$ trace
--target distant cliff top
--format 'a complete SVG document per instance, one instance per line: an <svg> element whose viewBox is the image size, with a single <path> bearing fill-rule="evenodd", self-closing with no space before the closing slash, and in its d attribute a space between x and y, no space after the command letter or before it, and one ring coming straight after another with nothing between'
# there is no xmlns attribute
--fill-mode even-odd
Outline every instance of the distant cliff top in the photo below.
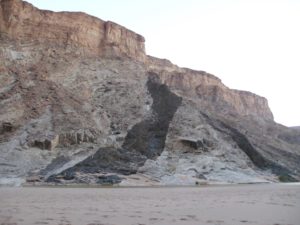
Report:
<svg viewBox="0 0 300 225"><path fill-rule="evenodd" d="M225 86L219 78L204 71L198 71L186 68L181 68L173 64L168 59L161 59L146 55L145 48L145 41L144 37L122 26L110 21L104 21L95 17L82 12L54 12L46 10L40 10L27 2L19 0L0 0L0 38L13 41L15 46L31 45L34 46L39 44L57 49L63 52L69 49L72 54L76 53L86 56L90 56L114 58L129 58L145 64L148 71L160 74L161 81L173 88L191 95L197 96L208 102L207 107L211 107L213 101L215 105L220 105L220 102L228 102L221 107L227 107L229 111L233 110L244 116L252 115L267 119L273 120L273 116L270 110L266 99L249 92L232 90Z"/></svg>
<svg viewBox="0 0 300 225"><path fill-rule="evenodd" d="M15 40L45 42L60 45L70 45L75 46L84 52L99 55L127 56L140 61L145 61L145 54L144 37L128 29L113 22L105 21L81 12L54 12L46 10L40 10L25 1L17 0L1 0L0 26L1 34Z"/></svg>

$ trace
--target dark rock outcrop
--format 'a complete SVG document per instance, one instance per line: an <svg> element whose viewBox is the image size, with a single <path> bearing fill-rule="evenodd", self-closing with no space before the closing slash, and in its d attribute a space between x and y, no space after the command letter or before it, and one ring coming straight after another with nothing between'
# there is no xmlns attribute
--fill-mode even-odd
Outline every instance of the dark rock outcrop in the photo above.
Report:
<svg viewBox="0 0 300 225"><path fill-rule="evenodd" d="M300 134L298 129L287 128L274 122L272 113L265 98L249 92L234 90L227 87L215 76L204 71L197 71L176 66L166 59L160 59L146 55L142 36L118 24L96 18L80 12L54 12L38 9L26 2L19 0L0 0L0 155L0 179L29 177L28 182L35 183L45 181L65 184L74 183L113 184L123 183L131 176L142 173L149 179L162 184L194 184L202 180L233 183L300 180Z"/></svg>
<svg viewBox="0 0 300 225"><path fill-rule="evenodd" d="M9 122L5 122L3 123L2 124L2 132L12 132L13 130L13 125Z"/></svg>
<svg viewBox="0 0 300 225"><path fill-rule="evenodd" d="M153 100L153 103L151 107L152 111L152 115L148 118L135 125L131 130L129 130L122 147L125 149L136 151L147 157L151 159L156 157L160 155L164 148L165 144L166 137L168 132L169 125L175 113L181 102L181 98L176 95L170 91L166 85L159 83L158 76L157 74L150 73L147 85L149 91Z"/></svg>
<svg viewBox="0 0 300 225"><path fill-rule="evenodd" d="M188 146L196 150L209 151L212 147L213 149L214 144L210 141L204 138L202 139L204 140L198 140L194 139L186 138L181 137L180 140L183 144Z"/></svg>
<svg viewBox="0 0 300 225"><path fill-rule="evenodd" d="M101 148L94 154L83 161L57 175L52 176L47 180L50 181L61 182L61 180L70 180L70 177L75 180L76 173L95 174L106 172L117 173L128 175L136 173L139 167L143 165L147 159L154 159L160 155L164 149L166 137L168 132L169 124L181 102L181 98L172 93L165 84L160 84L157 75L150 73L147 86L153 100L153 103L151 107L151 115L132 127L128 132L122 147L118 149L112 148Z"/></svg>

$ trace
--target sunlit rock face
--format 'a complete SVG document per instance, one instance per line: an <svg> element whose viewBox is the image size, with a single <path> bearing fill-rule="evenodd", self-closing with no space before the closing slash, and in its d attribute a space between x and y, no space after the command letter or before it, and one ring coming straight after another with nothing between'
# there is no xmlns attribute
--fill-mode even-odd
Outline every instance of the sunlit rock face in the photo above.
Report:
<svg viewBox="0 0 300 225"><path fill-rule="evenodd" d="M76 48L78 52L83 52L88 55L111 56L127 56L141 61L145 61L145 55L144 38L140 35L133 32L115 23L109 21L107 22L97 18L93 17L81 12L73 13L65 12L55 13L50 11L40 10L27 3L16 0L12 1L3 0L1 2L0 23L1 35L9 38L20 44L34 44L39 43L45 45L55 45L61 48Z"/></svg>
<svg viewBox="0 0 300 225"><path fill-rule="evenodd" d="M225 86L218 77L202 71L196 71L176 66L166 59L159 59L145 54L144 37L112 22L107 22L83 13L42 11L25 2L18 0L0 0L0 184L19 185L23 182L31 183L88 184L149 185L192 185L204 183L235 183L292 181L299 180L300 142L300 130L289 128L275 123L266 99L249 92L233 90Z"/></svg>

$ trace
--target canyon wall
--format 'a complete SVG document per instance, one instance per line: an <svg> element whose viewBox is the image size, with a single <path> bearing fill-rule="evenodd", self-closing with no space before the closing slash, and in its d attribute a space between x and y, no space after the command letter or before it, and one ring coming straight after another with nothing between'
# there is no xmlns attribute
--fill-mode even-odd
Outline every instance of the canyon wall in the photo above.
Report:
<svg viewBox="0 0 300 225"><path fill-rule="evenodd" d="M160 75L161 82L167 85L175 91L184 95L189 95L196 98L201 99L205 108L211 108L212 111L218 110L223 113L234 112L240 115L257 117L268 120L273 120L273 115L268 105L268 102L266 98L259 96L250 92L235 90L229 88L224 85L220 79L215 76L204 71L198 71L186 68L181 68L173 64L169 61L165 59L161 59L149 56L147 58L148 71L149 70Z"/></svg>
<svg viewBox="0 0 300 225"><path fill-rule="evenodd" d="M55 44L66 48L69 46L77 47L78 51L88 54L103 56L117 56L122 57L126 56L144 62L145 56L144 38L140 35L133 32L115 23L109 21L107 22L81 12L72 13L66 12L55 12L44 10L40 10L28 3L17 0L1 0L0 9L0 35L16 40L20 45L34 42L37 43Z"/></svg>
<svg viewBox="0 0 300 225"><path fill-rule="evenodd" d="M47 182L65 184L77 183L143 185L155 184L162 185L196 184L200 182L242 183L260 182L294 181L300 179L300 130L290 129L275 123L266 99L250 92L235 90L226 87L219 78L207 72L178 67L166 59L161 59L146 55L143 37L115 23L99 19L81 12L54 12L38 9L28 3L18 0L0 0L0 183L19 184L25 181L39 183Z"/></svg>
<svg viewBox="0 0 300 225"><path fill-rule="evenodd" d="M193 94L209 103L204 107L211 107L210 102L223 103L224 108L230 108L240 114L247 116L249 115L261 117L265 119L273 120L273 116L270 110L266 99L248 92L232 90L223 85L220 79L203 71L195 71L190 69L177 67L167 60L146 56L144 44L145 40L142 36L131 31L115 23L109 21L107 22L84 13L54 12L37 9L30 4L19 0L2 0L0 8L0 34L16 41L19 45L35 42L61 46L66 49L69 47L76 47L77 51L90 55L96 55L104 57L128 57L142 62L146 62L149 70L159 74L162 82L174 89L187 93Z"/></svg>

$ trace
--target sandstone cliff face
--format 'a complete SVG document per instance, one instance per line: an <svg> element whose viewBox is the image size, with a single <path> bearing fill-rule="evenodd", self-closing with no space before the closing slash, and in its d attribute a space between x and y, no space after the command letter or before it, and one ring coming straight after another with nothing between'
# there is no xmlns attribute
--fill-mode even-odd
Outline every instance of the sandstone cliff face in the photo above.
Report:
<svg viewBox="0 0 300 225"><path fill-rule="evenodd" d="M267 99L249 92L230 89L223 84L220 79L203 71L197 71L185 68L180 68L174 65L167 60L155 58L149 56L147 61L149 70L160 74L160 76L162 83L166 84L173 90L184 95L189 95L201 99L204 107L212 108L211 111L220 110L224 113L234 112L240 115L257 117L269 120L273 120L273 116L268 104Z"/></svg>
<svg viewBox="0 0 300 225"><path fill-rule="evenodd" d="M153 183L160 184L193 184L201 182L260 182L299 179L300 141L300 134L298 130L284 127L275 123L266 99L248 92L233 90L225 86L220 79L208 73L179 67L166 60L145 55L143 37L113 22L106 22L83 13L58 12L42 11L25 2L18 0L0 0L0 183L22 183L26 177L29 182L84 183L118 183L129 185Z"/></svg>
<svg viewBox="0 0 300 225"><path fill-rule="evenodd" d="M17 41L18 44L37 42L54 45L53 44L66 48L70 46L78 48L78 51L90 54L105 56L126 56L138 60L143 61L145 57L144 38L141 36L119 25L112 22L107 22L80 12L76 13L61 12L57 13L49 11L43 11L39 10L28 3L17 0L2 0L0 11L0 23L1 35Z"/></svg>

